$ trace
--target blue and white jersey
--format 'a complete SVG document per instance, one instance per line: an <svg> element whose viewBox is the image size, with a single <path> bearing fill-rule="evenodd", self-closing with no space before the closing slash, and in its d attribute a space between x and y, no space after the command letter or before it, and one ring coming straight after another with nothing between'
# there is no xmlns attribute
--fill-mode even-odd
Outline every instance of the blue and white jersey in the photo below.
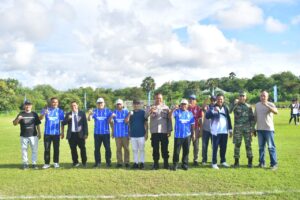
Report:
<svg viewBox="0 0 300 200"><path fill-rule="evenodd" d="M60 135L60 122L64 120L64 112L62 109L58 108L48 108L48 112L46 115L45 112L47 110L42 110L41 113L43 116L45 113L45 125L44 134L47 135Z"/></svg>
<svg viewBox="0 0 300 200"><path fill-rule="evenodd" d="M98 108L93 110L93 114L92 116L94 120L94 134L108 134L110 133L109 126L109 121L108 121L112 114L111 110L107 108L102 109L98 109Z"/></svg>
<svg viewBox="0 0 300 200"><path fill-rule="evenodd" d="M125 123L125 119L128 115L128 113L129 113L127 109L117 110L117 109L112 112L116 115L113 117L114 123L114 137L117 138L124 137L128 137L128 125L129 124Z"/></svg>
<svg viewBox="0 0 300 200"><path fill-rule="evenodd" d="M187 137L191 135L191 125L195 124L193 113L187 110L185 111L178 109L173 112L173 115L175 119L175 138L183 138Z"/></svg>

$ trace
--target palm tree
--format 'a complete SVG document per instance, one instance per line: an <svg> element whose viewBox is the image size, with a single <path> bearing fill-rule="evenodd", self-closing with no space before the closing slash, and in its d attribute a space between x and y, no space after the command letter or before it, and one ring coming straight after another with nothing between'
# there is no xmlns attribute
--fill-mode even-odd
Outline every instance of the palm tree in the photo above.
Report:
<svg viewBox="0 0 300 200"><path fill-rule="evenodd" d="M148 106L150 106L151 90L152 92L155 88L155 83L154 79L150 76L148 77L146 77L142 82L141 86L143 89L143 90L147 92L148 96Z"/></svg>

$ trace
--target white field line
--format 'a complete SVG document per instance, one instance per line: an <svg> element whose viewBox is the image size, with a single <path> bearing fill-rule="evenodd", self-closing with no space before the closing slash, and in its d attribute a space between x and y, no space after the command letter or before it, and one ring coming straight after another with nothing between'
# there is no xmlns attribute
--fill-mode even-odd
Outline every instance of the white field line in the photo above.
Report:
<svg viewBox="0 0 300 200"><path fill-rule="evenodd" d="M143 198L150 197L154 198L161 197L185 197L192 196L196 197L207 196L255 196L270 195L274 194L293 193L300 193L300 190L274 190L272 191L263 191L241 192L230 192L226 193L218 192L210 192L188 193L174 193L152 194L139 194L117 195L46 195L14 196L4 196L0 195L0 199L104 199L125 198Z"/></svg>

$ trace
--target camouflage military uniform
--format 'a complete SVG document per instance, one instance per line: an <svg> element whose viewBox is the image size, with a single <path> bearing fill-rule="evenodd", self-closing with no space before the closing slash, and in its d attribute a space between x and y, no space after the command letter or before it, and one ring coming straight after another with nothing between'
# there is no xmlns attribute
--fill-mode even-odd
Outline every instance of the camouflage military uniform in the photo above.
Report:
<svg viewBox="0 0 300 200"><path fill-rule="evenodd" d="M255 130L254 127L255 123L254 121L254 117L252 109L250 105L246 103L240 103L240 102L236 104L232 110L234 113L234 126L233 143L235 144L234 153L234 158L239 159L240 155L240 149L243 136L244 138L245 145L246 147L246 151L247 157L248 159L253 157L251 145L251 133Z"/></svg>

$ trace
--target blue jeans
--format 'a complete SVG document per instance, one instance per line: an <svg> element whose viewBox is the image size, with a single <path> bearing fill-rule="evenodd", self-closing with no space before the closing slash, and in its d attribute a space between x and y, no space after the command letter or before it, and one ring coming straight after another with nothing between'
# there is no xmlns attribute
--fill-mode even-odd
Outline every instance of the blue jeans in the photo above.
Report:
<svg viewBox="0 0 300 200"><path fill-rule="evenodd" d="M261 164L265 164L265 146L267 142L270 158L270 165L272 166L277 165L277 161L276 148L274 140L274 131L258 130L258 134L259 152L259 163Z"/></svg>

